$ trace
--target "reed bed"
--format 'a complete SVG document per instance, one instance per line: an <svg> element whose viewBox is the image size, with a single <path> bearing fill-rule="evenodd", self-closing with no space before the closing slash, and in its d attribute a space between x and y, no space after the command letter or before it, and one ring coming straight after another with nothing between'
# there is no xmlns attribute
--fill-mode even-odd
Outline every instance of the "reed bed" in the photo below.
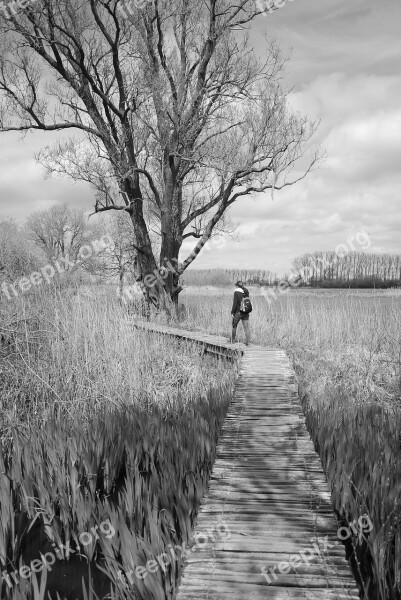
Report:
<svg viewBox="0 0 401 600"><path fill-rule="evenodd" d="M347 548L365 600L399 600L401 596L401 316L401 294L318 293L295 290L270 302L263 296L251 294L254 306L251 321L254 343L284 348L291 357L299 379L302 401L310 434L320 455L332 493L332 501L341 526L350 523L367 513L373 524L373 530L366 536L353 535ZM230 330L231 298L224 293L215 296L203 295L199 289L198 295L183 296L187 311L187 319L183 326L190 328L202 328L226 336ZM239 324L239 336L243 335Z"/></svg>
<svg viewBox="0 0 401 600"><path fill-rule="evenodd" d="M181 564L180 551L166 569L159 568L142 579L135 576L136 568L189 539L194 518L214 461L216 444L232 392L235 375L234 368L202 355L196 347L135 331L127 311L100 295L50 289L17 304L2 306L0 380L2 450L0 464L0 569L1 600L40 600L50 598L100 598L158 600L172 597ZM57 552L54 568L14 581L9 575L47 552ZM115 535L101 535L86 546L79 535L108 522ZM119 571L133 573L133 582L119 576ZM68 543L75 550L70 553L65 549Z"/></svg>

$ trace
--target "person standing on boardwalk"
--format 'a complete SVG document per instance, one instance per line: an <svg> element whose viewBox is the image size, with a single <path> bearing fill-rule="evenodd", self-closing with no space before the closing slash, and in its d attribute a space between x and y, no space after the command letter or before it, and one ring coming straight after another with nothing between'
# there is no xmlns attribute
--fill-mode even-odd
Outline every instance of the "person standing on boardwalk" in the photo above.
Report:
<svg viewBox="0 0 401 600"><path fill-rule="evenodd" d="M249 313L252 311L252 306L249 297L249 292L241 281L237 281L234 293L233 303L231 312L232 318L232 334L229 341L233 343L236 341L236 334L239 321L241 320L244 329L247 347L250 343Z"/></svg>

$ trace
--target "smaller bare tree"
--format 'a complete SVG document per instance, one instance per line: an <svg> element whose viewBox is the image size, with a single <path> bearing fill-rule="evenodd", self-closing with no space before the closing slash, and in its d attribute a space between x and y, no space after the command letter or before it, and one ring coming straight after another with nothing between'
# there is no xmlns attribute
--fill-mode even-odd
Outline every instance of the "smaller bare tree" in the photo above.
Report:
<svg viewBox="0 0 401 600"><path fill-rule="evenodd" d="M92 232L89 227L87 216L83 210L77 210L71 209L65 205L54 205L50 209L34 213L28 219L27 227L35 244L43 251L49 261L64 259L76 264L78 260L80 249L92 237Z"/></svg>
<svg viewBox="0 0 401 600"><path fill-rule="evenodd" d="M111 278L118 280L120 296L122 294L124 285L127 281L135 276L135 265L137 258L137 251L133 243L132 234L132 225L125 213L120 212L116 212L108 215L107 222L102 224L112 242L107 248L107 250L91 261L91 272L102 277Z"/></svg>

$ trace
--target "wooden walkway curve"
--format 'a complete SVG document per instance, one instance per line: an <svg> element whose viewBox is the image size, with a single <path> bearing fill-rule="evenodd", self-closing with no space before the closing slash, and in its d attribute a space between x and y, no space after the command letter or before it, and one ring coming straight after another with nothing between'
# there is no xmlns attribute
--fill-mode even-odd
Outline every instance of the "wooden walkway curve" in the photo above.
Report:
<svg viewBox="0 0 401 600"><path fill-rule="evenodd" d="M176 600L218 600L359 599L358 589L346 558L344 547L337 537L337 530L325 477L306 428L297 390L295 376L285 351L252 345L248 348L230 345L222 338L145 323L136 324L142 328L214 347L219 355L234 359L240 357L240 373L218 445L216 458L208 490L202 502L195 529L195 539L208 539L207 543L198 543L187 555ZM211 532L225 533L221 537Z"/></svg>

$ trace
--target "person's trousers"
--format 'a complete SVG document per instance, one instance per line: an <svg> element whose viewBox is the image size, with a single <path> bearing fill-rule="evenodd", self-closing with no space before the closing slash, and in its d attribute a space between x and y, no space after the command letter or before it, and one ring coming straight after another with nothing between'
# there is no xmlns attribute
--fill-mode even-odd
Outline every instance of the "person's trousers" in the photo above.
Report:
<svg viewBox="0 0 401 600"><path fill-rule="evenodd" d="M249 318L249 314L245 313L241 313L240 311L235 311L237 312L233 315L232 328L232 334L231 338L233 342L236 340L237 327L240 320L241 321L245 332L246 343L250 343L250 335Z"/></svg>

